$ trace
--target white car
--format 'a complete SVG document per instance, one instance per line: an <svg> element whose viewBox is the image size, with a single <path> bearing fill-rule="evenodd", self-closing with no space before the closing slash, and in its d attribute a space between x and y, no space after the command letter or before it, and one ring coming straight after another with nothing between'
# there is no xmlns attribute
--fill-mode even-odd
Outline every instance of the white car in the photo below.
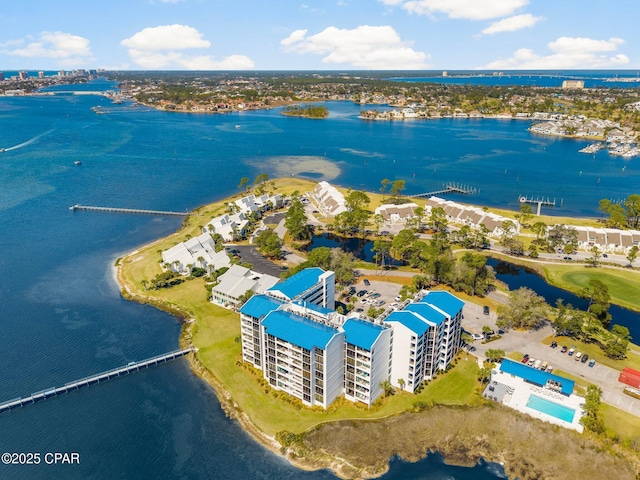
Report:
<svg viewBox="0 0 640 480"><path fill-rule="evenodd" d="M473 333L472 336L474 339L475 340L482 340L484 338L483 335L475 333Z"/></svg>

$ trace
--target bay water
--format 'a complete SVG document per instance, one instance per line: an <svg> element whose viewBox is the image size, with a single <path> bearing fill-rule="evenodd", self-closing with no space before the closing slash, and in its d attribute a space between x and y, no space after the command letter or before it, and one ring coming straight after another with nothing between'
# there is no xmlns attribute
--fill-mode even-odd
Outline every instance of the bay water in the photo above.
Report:
<svg viewBox="0 0 640 480"><path fill-rule="evenodd" d="M450 180L479 188L476 197L450 197L493 206L516 205L519 194L541 194L564 198L559 214L594 215L600 198L626 197L638 183L638 165L598 153L594 158L576 152L585 142L531 136L522 122L447 120L420 122L366 122L356 118L361 107L345 102L329 102L330 117L322 121L280 116L278 109L225 115L165 113L129 103L116 105L106 98L92 95L58 95L47 97L6 97L0 99L0 176L0 354L0 400L22 396L177 348L180 326L174 318L151 307L124 301L113 278L113 264L119 256L178 229L180 218L69 211L74 204L184 211L234 193L241 177L294 175L327 180L347 187L376 191L382 178L407 180L407 194L433 190ZM79 452L80 465L0 465L0 477L14 479L65 478L73 479L134 478L224 479L247 478L334 478L330 472L302 472L254 442L238 425L224 416L212 390L190 372L187 362L180 360L0 414L0 452ZM503 474L498 465L483 464L471 469L445 466L435 455L413 465L394 460L388 479L495 478ZM90 89L112 89L113 83L98 80ZM105 113L100 116L90 109L99 105Z"/></svg>

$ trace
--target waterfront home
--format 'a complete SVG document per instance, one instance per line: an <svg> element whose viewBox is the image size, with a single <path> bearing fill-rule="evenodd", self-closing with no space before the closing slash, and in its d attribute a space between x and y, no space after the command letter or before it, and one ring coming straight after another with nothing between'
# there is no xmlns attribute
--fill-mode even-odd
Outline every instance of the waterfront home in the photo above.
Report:
<svg viewBox="0 0 640 480"><path fill-rule="evenodd" d="M426 214L430 215L433 208L442 208L445 212L447 221L457 224L467 225L476 230L486 228L488 237L499 237L504 234L503 224L506 220L512 222L515 228L516 233L520 233L520 225L518 221L492 213L486 212L482 209L474 206L468 206L434 196L426 200Z"/></svg>
<svg viewBox="0 0 640 480"><path fill-rule="evenodd" d="M321 181L316 186L312 194L313 198L316 200L319 210L326 216L334 216L346 211L346 205L344 195L326 181Z"/></svg>
<svg viewBox="0 0 640 480"><path fill-rule="evenodd" d="M241 198L229 204L235 210L248 216L255 212L262 214L269 210L283 206L283 200L281 194L272 195L264 194L257 197L253 194Z"/></svg>
<svg viewBox="0 0 640 480"><path fill-rule="evenodd" d="M256 294L263 293L277 283L279 279L270 275L258 273L239 265L232 265L225 273L218 278L218 284L213 287L211 294L211 302L228 308L235 308L239 306L241 297L250 291Z"/></svg>
<svg viewBox="0 0 640 480"><path fill-rule="evenodd" d="M596 245L602 253L609 253L628 254L630 249L634 246L640 245L640 231L605 228L598 228L583 226L570 227L576 230L577 234L578 248L582 250L590 250Z"/></svg>
<svg viewBox="0 0 640 480"><path fill-rule="evenodd" d="M376 208L374 213L383 217L385 221L385 224L389 226L397 224L405 224L407 220L415 218L415 211L418 207L418 205L414 203L407 203L399 205L384 204Z"/></svg>
<svg viewBox="0 0 640 480"><path fill-rule="evenodd" d="M180 243L169 249L162 252L162 260L166 267L175 272L185 274L190 274L192 269L188 266L215 270L230 266L230 260L224 248L216 253L215 244L210 233L203 233L203 234Z"/></svg>
<svg viewBox="0 0 640 480"><path fill-rule="evenodd" d="M203 231L208 233L221 235L224 241L229 242L243 237L246 233L246 229L249 223L243 212L239 212L231 215L227 214L224 214L214 218L203 227Z"/></svg>

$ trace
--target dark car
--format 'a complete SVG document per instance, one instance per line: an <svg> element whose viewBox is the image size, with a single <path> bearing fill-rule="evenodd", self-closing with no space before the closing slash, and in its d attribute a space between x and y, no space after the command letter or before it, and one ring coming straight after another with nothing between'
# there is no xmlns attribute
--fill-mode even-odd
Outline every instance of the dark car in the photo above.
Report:
<svg viewBox="0 0 640 480"><path fill-rule="evenodd" d="M561 354L562 352L563 354L567 352L568 351L568 347L566 346L562 346L561 350Z"/></svg>
<svg viewBox="0 0 640 480"><path fill-rule="evenodd" d="M490 307L489 306L485 306L484 305L483 310L484 315L489 315L490 311Z"/></svg>
<svg viewBox="0 0 640 480"><path fill-rule="evenodd" d="M370 281L368 279L364 279L363 281L364 285L369 286L370 286Z"/></svg>
<svg viewBox="0 0 640 480"><path fill-rule="evenodd" d="M608 254L605 253L601 256L603 256L603 258L608 258Z"/></svg>
<svg viewBox="0 0 640 480"><path fill-rule="evenodd" d="M527 354L525 354L522 359L521 362L522 363L527 363L529 359L529 355Z"/></svg>
<svg viewBox="0 0 640 480"><path fill-rule="evenodd" d="M367 292L368 294L367 290L361 290L359 291L358 291L356 295L359 297L361 297L365 295Z"/></svg>
<svg viewBox="0 0 640 480"><path fill-rule="evenodd" d="M357 290L356 288L352 286L352 287L349 288L348 293L349 295L353 295L355 294Z"/></svg>
<svg viewBox="0 0 640 480"><path fill-rule="evenodd" d="M586 363L588 361L589 357L587 354L583 354L585 355L582 355L581 360L580 358L581 363Z"/></svg>
<svg viewBox="0 0 640 480"><path fill-rule="evenodd" d="M555 341L553 341L550 345L551 348L556 348L557 346L557 342Z"/></svg>

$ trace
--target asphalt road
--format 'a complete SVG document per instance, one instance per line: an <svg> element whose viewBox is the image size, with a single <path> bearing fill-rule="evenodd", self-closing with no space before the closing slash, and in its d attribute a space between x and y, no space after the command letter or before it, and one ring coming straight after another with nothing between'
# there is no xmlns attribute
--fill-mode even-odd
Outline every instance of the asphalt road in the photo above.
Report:
<svg viewBox="0 0 640 480"><path fill-rule="evenodd" d="M253 265L252 269L256 272L271 275L279 278L283 270L282 267L269 260L259 253L256 246L231 246L228 248L237 250L242 261L250 263Z"/></svg>

